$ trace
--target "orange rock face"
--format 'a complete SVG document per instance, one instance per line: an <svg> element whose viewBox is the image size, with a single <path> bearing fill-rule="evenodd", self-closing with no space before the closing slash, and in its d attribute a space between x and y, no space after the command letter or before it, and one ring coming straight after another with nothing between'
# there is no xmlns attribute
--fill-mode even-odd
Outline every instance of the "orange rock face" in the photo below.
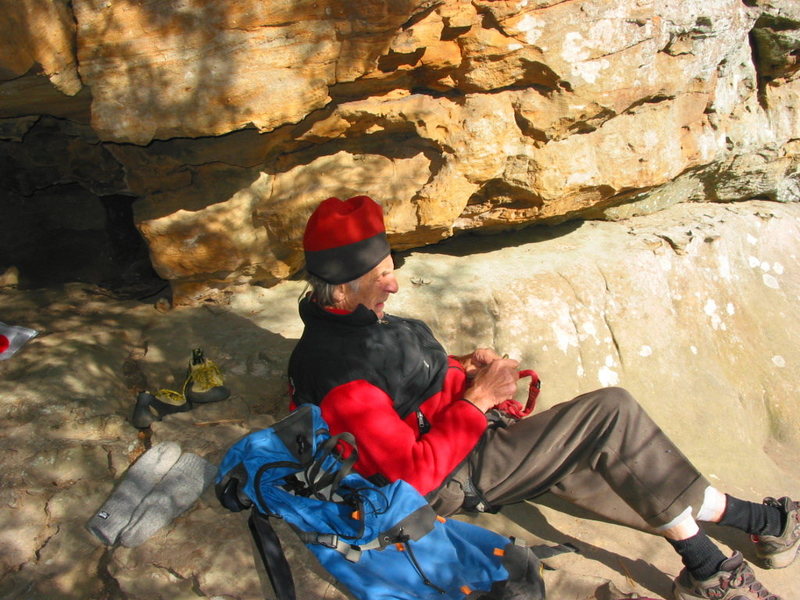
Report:
<svg viewBox="0 0 800 600"><path fill-rule="evenodd" d="M213 290L253 282L270 285L301 267L300 239L305 218L324 197L368 193L384 205L391 239L397 248L419 247L467 230L497 230L582 217L620 218L691 200L798 199L799 88L800 8L790 0L749 2L714 0L697 5L677 0L606 2L407 0L232 1L80 0L48 3L4 0L0 62L0 114L13 130L2 138L22 145L33 113L91 125L81 133L113 155L126 176L114 193L136 196L136 221L158 272L178 289L194 290L179 302L192 303L203 297L203 281ZM81 176L106 181L99 170ZM62 120L63 136L76 135Z"/></svg>

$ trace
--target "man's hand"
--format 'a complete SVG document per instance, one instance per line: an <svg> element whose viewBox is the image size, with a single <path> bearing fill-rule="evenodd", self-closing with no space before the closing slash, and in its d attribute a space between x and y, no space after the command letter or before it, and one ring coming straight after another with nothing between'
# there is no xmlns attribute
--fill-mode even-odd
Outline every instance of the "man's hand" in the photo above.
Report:
<svg viewBox="0 0 800 600"><path fill-rule="evenodd" d="M497 357L489 364L477 370L472 386L468 388L465 397L484 413L506 400L514 396L519 378L517 370L519 361Z"/></svg>
<svg viewBox="0 0 800 600"><path fill-rule="evenodd" d="M501 356L494 350L490 348L479 348L471 353L463 356L457 357L461 363L465 370L468 378L473 378L480 369L489 365L496 360L501 359Z"/></svg>

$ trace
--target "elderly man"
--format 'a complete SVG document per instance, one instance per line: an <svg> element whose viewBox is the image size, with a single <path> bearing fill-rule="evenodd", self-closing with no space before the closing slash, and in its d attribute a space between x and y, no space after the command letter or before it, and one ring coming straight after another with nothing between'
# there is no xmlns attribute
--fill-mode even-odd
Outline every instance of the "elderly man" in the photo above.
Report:
<svg viewBox="0 0 800 600"><path fill-rule="evenodd" d="M698 527L698 520L733 526L754 536L756 554L765 568L787 567L795 558L800 544L800 504L786 497L755 503L734 498L713 488L623 388L600 389L520 420L502 418L494 408L515 394L518 363L486 348L461 357L449 356L422 321L386 315L385 303L398 288L380 206L365 195L343 201L332 197L319 204L307 223L303 242L311 291L299 303L305 329L290 359L289 372L293 404L317 403L333 433L352 432L360 448L356 468L365 476L382 481L404 479L420 491L440 514L446 515L462 510L491 510L549 492L616 521L649 528L665 537L678 552L685 566L674 585L675 600L780 600L765 590L739 552L728 558Z"/></svg>

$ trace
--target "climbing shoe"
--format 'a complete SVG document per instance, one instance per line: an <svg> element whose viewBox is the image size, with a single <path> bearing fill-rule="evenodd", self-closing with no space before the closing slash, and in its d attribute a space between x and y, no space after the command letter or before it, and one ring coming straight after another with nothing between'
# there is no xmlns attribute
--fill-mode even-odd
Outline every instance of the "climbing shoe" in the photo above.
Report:
<svg viewBox="0 0 800 600"><path fill-rule="evenodd" d="M224 400L230 396L230 391L224 385L221 369L211 360L205 357L202 348L197 348L193 350L186 381L184 385L184 394L191 403L209 403Z"/></svg>
<svg viewBox="0 0 800 600"><path fill-rule="evenodd" d="M190 403L186 399L181 396L183 401L179 402L177 396L178 394L169 390L161 390L156 396L147 391L143 391L138 394L131 421L136 428L145 429L149 427L153 421L160 421L165 415L188 411L192 408ZM165 394L163 392L172 392Z"/></svg>
<svg viewBox="0 0 800 600"><path fill-rule="evenodd" d="M786 567L792 563L796 557L800 548L800 502L796 502L787 497L783 497L779 499L771 498L764 499L763 504L779 508L785 515L785 525L780 536L759 535L753 537L758 564L765 569L776 569Z"/></svg>
<svg viewBox="0 0 800 600"><path fill-rule="evenodd" d="M723 561L718 572L706 580L698 581L691 576L686 569L681 571L673 586L673 593L675 600L781 600L781 598L768 592L756 578L750 566L744 561L741 552L736 552L733 556Z"/></svg>

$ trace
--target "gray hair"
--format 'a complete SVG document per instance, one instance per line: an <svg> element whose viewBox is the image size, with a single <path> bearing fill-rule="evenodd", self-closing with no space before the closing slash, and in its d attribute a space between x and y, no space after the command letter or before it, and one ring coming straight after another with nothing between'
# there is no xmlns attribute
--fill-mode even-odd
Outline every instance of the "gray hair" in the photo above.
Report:
<svg viewBox="0 0 800 600"><path fill-rule="evenodd" d="M338 284L332 284L306 271L304 275L307 285L303 293L304 296L309 289L313 296L321 306L334 306L334 292ZM344 283L349 287L352 292L357 292L359 287L361 278Z"/></svg>

